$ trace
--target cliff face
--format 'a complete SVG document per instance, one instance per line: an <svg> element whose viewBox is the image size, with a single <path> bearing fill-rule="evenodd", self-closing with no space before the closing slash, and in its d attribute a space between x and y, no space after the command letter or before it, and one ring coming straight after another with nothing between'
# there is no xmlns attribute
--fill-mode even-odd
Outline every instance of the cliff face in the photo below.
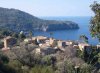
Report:
<svg viewBox="0 0 100 73"><path fill-rule="evenodd" d="M47 20L47 22L48 26L47 31L51 31L60 30L73 29L79 29L78 24L75 23L70 21L53 21L55 22L51 21L48 22ZM50 22L51 22L52 23L48 23Z"/></svg>
<svg viewBox="0 0 100 73"><path fill-rule="evenodd" d="M35 30L50 31L58 30L73 29L78 29L79 27L78 28L78 24L75 23L70 21L62 21L48 20L43 20L29 14L25 12L18 10L14 9L0 8L0 28L5 28L5 27L11 30L16 31L24 31Z"/></svg>

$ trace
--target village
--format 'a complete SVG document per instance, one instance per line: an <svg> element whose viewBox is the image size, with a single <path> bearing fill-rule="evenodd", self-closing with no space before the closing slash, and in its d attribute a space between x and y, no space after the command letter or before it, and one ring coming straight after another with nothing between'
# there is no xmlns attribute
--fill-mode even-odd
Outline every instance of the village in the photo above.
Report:
<svg viewBox="0 0 100 73"><path fill-rule="evenodd" d="M64 52L66 47L70 46L74 48L72 49L77 49L81 51L86 51L90 52L91 50L91 45L88 44L88 43L76 41L66 40L57 40L53 38L49 38L44 36L36 36L31 38L26 38L19 44L21 45L25 44L26 46L26 44L31 46L31 51L35 50L33 51L37 54L47 55L52 54L53 54L57 51L63 51ZM4 46L1 50L5 52L9 50L17 49L14 47L21 47L19 45L15 45L17 40L14 38L10 36L5 37L2 41L3 43L4 41ZM100 45L97 45L96 47L97 49L100 48Z"/></svg>

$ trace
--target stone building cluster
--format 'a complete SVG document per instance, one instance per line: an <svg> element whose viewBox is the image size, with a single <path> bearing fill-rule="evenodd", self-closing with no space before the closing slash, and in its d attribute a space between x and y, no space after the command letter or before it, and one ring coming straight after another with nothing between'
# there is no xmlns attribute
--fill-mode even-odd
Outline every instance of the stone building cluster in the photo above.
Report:
<svg viewBox="0 0 100 73"><path fill-rule="evenodd" d="M58 51L64 51L65 49L65 47L70 46L72 46L76 49L78 49L82 51L86 50L89 51L91 50L91 45L87 44L89 43L78 42L69 40L65 41L67 40L57 40L53 38L50 38L42 36L35 36L37 37L28 38L24 39L23 43L27 44L31 44L32 46L36 45L34 46L39 46L34 49L31 50L34 50L36 54L44 54L45 55L52 54ZM5 38L4 37L3 43L4 41L4 48L3 46L2 51L4 51L12 49L12 45L13 47L16 43L17 42L15 38L9 36ZM97 48L100 48L100 45L97 45Z"/></svg>

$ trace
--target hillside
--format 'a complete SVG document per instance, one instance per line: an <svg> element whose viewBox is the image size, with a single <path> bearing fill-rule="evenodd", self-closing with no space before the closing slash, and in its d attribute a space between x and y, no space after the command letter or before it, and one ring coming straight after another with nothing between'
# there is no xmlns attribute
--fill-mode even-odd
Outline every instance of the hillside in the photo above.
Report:
<svg viewBox="0 0 100 73"><path fill-rule="evenodd" d="M5 27L11 30L16 31L25 31L34 30L51 31L59 30L72 29L78 29L79 28L78 24L75 23L70 21L60 21L50 20L46 20L40 19L27 13L16 9L12 9L2 8L0 6L0 28L5 28Z"/></svg>

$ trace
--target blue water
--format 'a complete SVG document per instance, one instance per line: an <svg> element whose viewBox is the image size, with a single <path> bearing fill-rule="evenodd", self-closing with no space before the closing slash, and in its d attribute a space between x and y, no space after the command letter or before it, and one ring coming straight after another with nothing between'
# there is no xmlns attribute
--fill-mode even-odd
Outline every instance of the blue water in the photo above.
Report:
<svg viewBox="0 0 100 73"><path fill-rule="evenodd" d="M89 24L91 17L40 17L41 19L52 20L62 20L62 21L66 20L75 22L79 25L80 29L76 30L66 30L58 31L60 30L56 31L53 31L53 37L57 39L66 40L79 40L79 36L83 34L85 34L89 39L89 43L95 45L99 43L97 39L93 39L90 34L89 29L89 25L91 24ZM41 35L45 36L50 37L49 33L51 32L46 32L36 31L38 32L34 32L35 36Z"/></svg>

